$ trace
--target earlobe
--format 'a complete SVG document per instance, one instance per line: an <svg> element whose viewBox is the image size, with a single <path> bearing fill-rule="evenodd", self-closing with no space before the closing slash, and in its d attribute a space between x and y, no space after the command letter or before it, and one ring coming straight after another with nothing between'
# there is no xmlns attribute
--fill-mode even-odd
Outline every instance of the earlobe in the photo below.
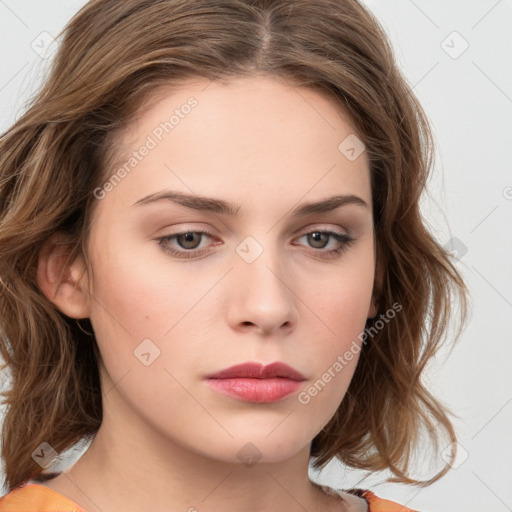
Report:
<svg viewBox="0 0 512 512"><path fill-rule="evenodd" d="M37 282L44 295L66 315L73 318L89 318L89 297L86 279L85 285L78 283L83 274L87 279L85 264L82 254L77 255L73 261L68 261L72 246L65 234L61 233L55 233L49 239L45 241L38 255L37 274Z"/></svg>

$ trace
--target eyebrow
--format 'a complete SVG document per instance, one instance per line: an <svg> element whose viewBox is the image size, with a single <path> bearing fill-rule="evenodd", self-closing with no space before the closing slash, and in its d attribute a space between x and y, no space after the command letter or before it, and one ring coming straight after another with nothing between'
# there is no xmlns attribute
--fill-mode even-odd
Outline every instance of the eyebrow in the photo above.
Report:
<svg viewBox="0 0 512 512"><path fill-rule="evenodd" d="M240 210L240 206L221 199L209 197L187 194L182 192L165 190L157 193L150 194L136 201L132 206L139 206L153 203L163 201L171 202L191 209L231 216L238 217ZM346 205L356 205L368 208L368 204L360 197L352 194L331 196L318 201L304 203L295 208L291 213L293 217L301 217L312 214L329 212Z"/></svg>

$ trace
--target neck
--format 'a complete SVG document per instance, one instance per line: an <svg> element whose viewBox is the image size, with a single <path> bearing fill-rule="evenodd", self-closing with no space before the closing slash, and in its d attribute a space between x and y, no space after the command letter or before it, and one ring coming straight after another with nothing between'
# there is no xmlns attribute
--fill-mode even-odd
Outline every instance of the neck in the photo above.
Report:
<svg viewBox="0 0 512 512"><path fill-rule="evenodd" d="M101 427L85 454L68 470L59 476L62 492L90 512L107 512L121 510L128 512L144 510L203 512L243 510L249 512L274 512L281 509L293 512L317 512L329 510L343 510L341 497L333 508L333 496L328 496L309 479L308 472L310 443L306 445L291 457L275 462L264 462L243 458L236 462L222 461L177 443L143 422L137 413L106 406L104 402L104 413ZM114 388L109 394L111 400L116 393Z"/></svg>

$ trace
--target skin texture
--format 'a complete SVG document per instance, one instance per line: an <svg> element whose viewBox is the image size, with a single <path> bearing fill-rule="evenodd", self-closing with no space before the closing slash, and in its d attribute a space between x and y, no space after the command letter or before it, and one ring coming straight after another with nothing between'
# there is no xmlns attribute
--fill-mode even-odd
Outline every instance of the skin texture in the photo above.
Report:
<svg viewBox="0 0 512 512"><path fill-rule="evenodd" d="M316 91L293 87L268 77L238 79L227 84L197 80L177 91L157 96L119 139L122 163L143 144L156 127L193 96L199 103L159 142L135 167L97 202L88 243L90 269L80 255L59 278L67 247L54 244L63 238L55 234L41 250L37 279L43 292L69 317L91 319L105 366L101 367L104 419L97 436L86 453L71 468L44 484L70 497L89 511L140 511L150 502L153 510L243 511L308 510L363 510L360 498L334 501L320 493L307 478L310 442L332 417L345 394L357 362L357 354L306 405L298 400L298 393L311 387L356 340L367 318L377 314L372 300L375 266L370 177L366 153L351 162L337 147L354 129L337 106ZM208 374L245 361L285 362L307 376L299 391L275 403L247 403L212 390L203 378ZM240 205L239 218L185 208L167 201L134 206L141 197L166 189L219 198ZM369 206L350 205L295 220L290 211L300 204L337 194L355 194ZM167 246L183 252L204 251L199 257L183 259L164 251L156 237L207 229L214 236L168 240ZM348 233L355 241L333 258L322 254L341 245L331 236L318 240L306 235L319 229ZM133 353L145 338L151 340L148 350L156 359L146 366ZM236 250L242 247L255 251L254 239L263 252L250 264ZM255 465L244 464L238 453L243 447L259 459Z"/></svg>

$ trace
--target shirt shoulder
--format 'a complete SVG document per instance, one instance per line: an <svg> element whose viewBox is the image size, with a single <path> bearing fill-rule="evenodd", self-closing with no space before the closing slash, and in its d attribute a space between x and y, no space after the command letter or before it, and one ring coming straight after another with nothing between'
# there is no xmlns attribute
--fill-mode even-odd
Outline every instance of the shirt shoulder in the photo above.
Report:
<svg viewBox="0 0 512 512"><path fill-rule="evenodd" d="M369 490L361 489L351 489L344 491L353 494L354 494L366 500L368 504L368 512L420 512L418 511L414 510L390 500L379 497Z"/></svg>
<svg viewBox="0 0 512 512"><path fill-rule="evenodd" d="M31 481L13 490L0 498L0 512L88 512L71 500L58 492L45 486ZM365 500L368 505L368 512L419 512L392 501L378 497L371 490L357 489L343 490L343 492L355 495ZM340 494L340 492L326 486L320 486L326 491L330 493Z"/></svg>
<svg viewBox="0 0 512 512"><path fill-rule="evenodd" d="M86 512L83 508L66 497L54 490L40 484L27 482L20 487L14 489L0 498L0 512Z"/></svg>
<svg viewBox="0 0 512 512"><path fill-rule="evenodd" d="M313 483L318 487L328 494L333 495L338 495L343 497L347 500L348 495L352 495L362 500L366 503L366 508L360 504L356 505L362 509L364 508L365 512L419 512L402 505L393 501L379 497L370 490L356 488L339 490L334 489L326 485Z"/></svg>

